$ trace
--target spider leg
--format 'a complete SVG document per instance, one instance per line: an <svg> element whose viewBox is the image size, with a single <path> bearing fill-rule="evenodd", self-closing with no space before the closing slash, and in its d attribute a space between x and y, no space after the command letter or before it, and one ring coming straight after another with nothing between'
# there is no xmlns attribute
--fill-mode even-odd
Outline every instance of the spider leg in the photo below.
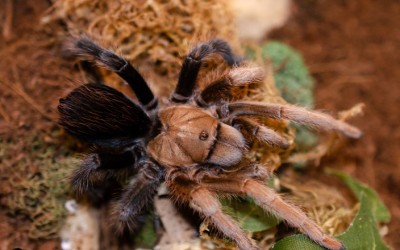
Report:
<svg viewBox="0 0 400 250"><path fill-rule="evenodd" d="M285 149L287 149L290 145L289 141L278 133L273 130L266 127L262 126L256 122L251 119L242 117L237 117L232 119L232 126L242 128L251 134L253 138L265 143L278 147Z"/></svg>
<svg viewBox="0 0 400 250"><path fill-rule="evenodd" d="M105 49L101 47L92 40L87 37L83 36L73 41L73 48L71 48L75 54L92 57L102 65L114 72L118 74L122 79L126 81L135 93L139 101L146 110L151 110L157 107L158 103L157 99L152 92L147 83L138 71L125 59L117 55L111 51Z"/></svg>
<svg viewBox="0 0 400 250"><path fill-rule="evenodd" d="M223 213L220 203L216 197L216 194L201 186L201 184L195 184L189 181L187 182L181 182L178 185L176 181L169 183L169 188L173 196L178 199L178 202L187 203L201 215L210 220L213 226L236 243L241 250L259 249L251 239L250 240L241 229L237 222L227 215Z"/></svg>
<svg viewBox="0 0 400 250"><path fill-rule="evenodd" d="M119 186L119 180L127 177L133 174L136 168L132 168L138 160L138 159L142 157L142 151L138 148L133 148L133 149L117 153L106 153L102 152L89 154L82 162L80 167L75 170L70 178L70 182L74 193L79 197L87 196L93 203L100 203L104 195L104 192L110 188L117 186Z"/></svg>
<svg viewBox="0 0 400 250"><path fill-rule="evenodd" d="M104 84L104 80L98 68L91 61L85 60L81 60L78 65L86 74L84 75L88 78L88 82L94 82Z"/></svg>
<svg viewBox="0 0 400 250"><path fill-rule="evenodd" d="M301 124L309 125L309 126L328 130L332 130L340 132L349 137L354 138L358 138L363 134L359 129L344 122L335 119L329 115L314 111L310 111L304 108L291 105L287 105L271 103L243 102L237 102L235 103L231 103L225 104L220 107L220 115L224 118L231 119L238 116L245 115L258 115L278 119L286 119Z"/></svg>
<svg viewBox="0 0 400 250"><path fill-rule="evenodd" d="M175 90L171 97L171 100L176 103L183 103L187 102L192 95L197 81L197 77L202 66L207 58L216 55L220 55L229 66L232 66L238 63L228 43L224 41L219 39L215 39L198 45L189 53L183 61L182 67L179 76L178 82L176 86Z"/></svg>
<svg viewBox="0 0 400 250"><path fill-rule="evenodd" d="M228 74L223 76L219 79L207 85L207 87L201 92L196 101L199 105L204 106L208 106L215 103L223 101L231 101L234 97L234 93L238 88L248 86L252 84L260 84L263 80L265 78L265 74L263 69L259 67L238 67L230 70Z"/></svg>
<svg viewBox="0 0 400 250"><path fill-rule="evenodd" d="M265 210L271 212L280 218L286 221L290 225L300 229L302 231L312 240L325 247L332 250L344 250L345 248L341 242L333 237L325 234L317 224L309 218L308 218L306 214L298 208L286 202L272 189L257 181L248 178L243 184L243 191L250 197L254 198L255 202Z"/></svg>
<svg viewBox="0 0 400 250"><path fill-rule="evenodd" d="M139 169L138 173L132 178L125 189L123 190L122 195L114 204L112 214L112 223L118 234L121 234L127 231L132 233L137 223L137 217L151 202L164 176L164 173L161 167L152 161L146 160L138 163L136 167Z"/></svg>
<svg viewBox="0 0 400 250"><path fill-rule="evenodd" d="M202 184L204 187L213 192L224 194L241 195L245 194L253 198L255 202L267 212L269 212L286 221L290 225L299 229L307 235L310 239L327 248L333 250L341 250L345 249L341 242L329 235L325 234L317 224L307 217L307 215L297 207L286 202L275 191L259 181L251 178L244 179L231 176L230 178L209 180L205 180Z"/></svg>

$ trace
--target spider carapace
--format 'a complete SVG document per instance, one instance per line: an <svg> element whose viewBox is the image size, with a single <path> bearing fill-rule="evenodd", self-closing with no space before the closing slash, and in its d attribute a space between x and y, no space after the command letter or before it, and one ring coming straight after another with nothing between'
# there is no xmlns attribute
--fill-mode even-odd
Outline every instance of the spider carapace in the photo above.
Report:
<svg viewBox="0 0 400 250"><path fill-rule="evenodd" d="M124 187L114 201L112 221L117 231L133 230L141 212L151 202L160 184L164 181L169 190L171 198L180 203L186 203L204 217L209 219L216 228L236 243L240 249L258 249L256 243L243 232L236 221L222 212L218 195L251 196L258 205L300 230L315 242L329 249L345 249L341 242L323 232L317 224L307 217L302 210L286 202L272 189L264 184L270 173L265 167L244 157L249 145L255 140L277 147L288 148L289 141L277 132L259 123L257 118L285 119L325 130L333 130L353 138L361 137L360 130L331 116L292 105L235 100L232 93L235 88L263 82L265 72L260 68L246 65L234 55L230 47L225 41L217 39L199 44L192 49L184 59L176 87L167 105L160 106L157 99L139 72L125 59L108 50L104 49L87 37L73 39L72 52L88 57L117 74L128 83L137 96L138 104L115 89L100 83L91 83L80 86L59 101L60 125L72 135L95 146L93 152L84 158L80 167L76 169L71 178L72 188L80 195L96 195L98 188L117 182L124 182ZM213 78L202 89L198 88L199 72L211 58L219 58L227 67L223 74Z"/></svg>

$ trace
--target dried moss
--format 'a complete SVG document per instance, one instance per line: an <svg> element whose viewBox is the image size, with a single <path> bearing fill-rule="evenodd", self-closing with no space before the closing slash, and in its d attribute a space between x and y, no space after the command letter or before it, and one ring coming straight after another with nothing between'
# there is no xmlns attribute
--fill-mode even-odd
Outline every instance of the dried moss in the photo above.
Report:
<svg viewBox="0 0 400 250"><path fill-rule="evenodd" d="M345 231L351 223L357 211L357 206L351 206L343 196L337 189L315 180L309 180L306 182L299 181L299 176L293 173L290 175L282 176L280 179L282 188L286 190L285 196L289 200L302 206L305 210L308 216L316 222L323 230L331 235L337 235Z"/></svg>
<svg viewBox="0 0 400 250"><path fill-rule="evenodd" d="M118 1L96 0L56 0L50 12L43 20L48 23L55 19L66 23L69 33L65 33L64 36L86 33L107 45L117 46L118 50L142 72L158 96L170 93L171 88L175 83L180 67L182 56L186 54L189 46L194 43L215 36L229 40L233 47L239 50L238 41L234 36L232 15L226 8L226 1L208 0L193 1L173 0L138 1L122 0ZM115 86L120 81L116 78L110 78L106 80ZM162 86L154 86L154 82Z"/></svg>
<svg viewBox="0 0 400 250"><path fill-rule="evenodd" d="M7 168L3 169L11 180L8 184L8 188L9 192L5 195L4 204L7 208L9 215L16 216L22 216L28 219L30 223L27 230L29 238L34 239L47 239L56 237L66 215L66 212L63 205L69 189L66 180L69 170L76 162L74 159L65 157L53 146L46 145L41 139L35 138L31 138L29 143L23 148L23 153L18 152L19 148L14 141L1 141L1 151L2 165ZM24 157L28 155L31 157Z"/></svg>

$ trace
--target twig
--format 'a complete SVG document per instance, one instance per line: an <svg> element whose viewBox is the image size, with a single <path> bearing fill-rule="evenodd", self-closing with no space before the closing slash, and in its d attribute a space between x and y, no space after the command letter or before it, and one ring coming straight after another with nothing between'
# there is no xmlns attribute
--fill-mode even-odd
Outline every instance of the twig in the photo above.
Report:
<svg viewBox="0 0 400 250"><path fill-rule="evenodd" d="M55 117L50 116L44 111L42 107L35 102L24 90L20 82L19 76L14 64L11 68L15 79L15 86L11 84L6 82L6 83L14 93L18 95L23 99L29 104L30 104L32 108L39 112L43 117L51 121L54 121Z"/></svg>
<svg viewBox="0 0 400 250"><path fill-rule="evenodd" d="M11 119L9 115L8 115L1 102L0 103L0 115L3 117L7 124L10 124L11 123Z"/></svg>
<svg viewBox="0 0 400 250"><path fill-rule="evenodd" d="M291 58L287 57L275 68L274 69L274 73L279 73L286 68L288 63L291 60L289 59Z"/></svg>
<svg viewBox="0 0 400 250"><path fill-rule="evenodd" d="M13 15L13 0L6 0L5 13L5 19L3 29L3 36L7 41L11 36L12 23Z"/></svg>

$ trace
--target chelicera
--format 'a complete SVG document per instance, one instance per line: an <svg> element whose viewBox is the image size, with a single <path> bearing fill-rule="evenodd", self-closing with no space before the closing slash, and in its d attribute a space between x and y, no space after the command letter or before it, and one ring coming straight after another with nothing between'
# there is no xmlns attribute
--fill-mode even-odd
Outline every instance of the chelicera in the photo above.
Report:
<svg viewBox="0 0 400 250"><path fill-rule="evenodd" d="M186 203L204 217L209 219L215 227L237 244L240 249L257 249L256 245L240 228L237 222L222 212L218 195L249 196L260 206L285 221L290 225L299 229L311 239L326 248L335 250L344 248L341 242L323 232L317 224L310 219L298 208L286 202L272 189L265 185L265 181L269 176L269 171L263 166L244 157L249 145L255 140L277 147L285 148L290 145L285 137L273 130L260 124L255 118L265 117L273 119L284 119L326 130L332 130L353 138L361 137L360 130L331 116L292 105L235 100L232 93L234 88L264 81L264 72L261 68L247 66L234 55L229 45L223 40L216 39L196 45L184 59L176 87L167 104L161 106L146 82L136 69L125 59L101 47L86 36L74 40L72 49L75 53L92 59L120 76L133 90L137 97L137 103L115 89L100 83L88 83L77 88L60 100L58 109L60 114L60 123L69 134L94 145L94 151L83 159L81 166L72 174L71 183L77 194L97 196L99 187L104 187L112 183L128 180L114 204L112 221L117 231L131 230L135 227L138 216L152 200L160 184L164 181L173 199L180 203ZM200 68L212 58L218 58L228 66L228 71L216 77L201 90L197 86Z"/></svg>

